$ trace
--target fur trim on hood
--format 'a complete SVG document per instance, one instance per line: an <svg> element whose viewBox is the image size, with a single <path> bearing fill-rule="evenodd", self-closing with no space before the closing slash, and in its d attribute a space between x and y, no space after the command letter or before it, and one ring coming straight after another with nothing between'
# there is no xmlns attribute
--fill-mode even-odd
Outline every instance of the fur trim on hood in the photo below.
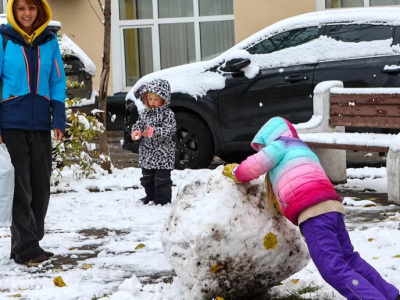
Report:
<svg viewBox="0 0 400 300"><path fill-rule="evenodd" d="M150 109L150 108L147 101L147 93L150 92L156 94L162 98L165 102L165 106L168 107L170 103L171 95L171 90L169 82L165 80L161 79L156 79L142 86L139 91L140 95L140 99L142 103L146 106L146 108Z"/></svg>

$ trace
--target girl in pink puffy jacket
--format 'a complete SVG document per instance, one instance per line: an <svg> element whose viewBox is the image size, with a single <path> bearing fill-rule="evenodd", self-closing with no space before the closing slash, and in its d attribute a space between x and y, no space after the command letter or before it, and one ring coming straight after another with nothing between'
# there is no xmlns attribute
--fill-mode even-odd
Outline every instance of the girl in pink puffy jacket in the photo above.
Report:
<svg viewBox="0 0 400 300"><path fill-rule="evenodd" d="M230 164L225 166L223 174L234 179L237 183L248 182L266 173L268 201L271 207L274 203L282 214L294 224L299 226L309 249L310 255L324 280L345 297L352 300L391 300L400 299L399 290L384 280L376 270L360 257L353 247L344 223L345 212L340 197L336 192L334 187L326 175L315 153L299 138L295 129L291 123L280 117L271 119L261 128L252 141L252 147L258 152L245 160L240 164Z"/></svg>

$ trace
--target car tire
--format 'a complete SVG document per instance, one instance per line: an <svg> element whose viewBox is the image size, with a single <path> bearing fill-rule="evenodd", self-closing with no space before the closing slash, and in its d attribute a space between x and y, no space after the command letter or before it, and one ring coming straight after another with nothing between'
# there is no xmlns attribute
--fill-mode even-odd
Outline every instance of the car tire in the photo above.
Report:
<svg viewBox="0 0 400 300"><path fill-rule="evenodd" d="M175 163L175 168L180 170L188 168L193 169L208 168L212 161L214 156L214 145L212 136L205 122L196 115L184 112L177 112L175 115L177 126L177 130L173 140L176 142Z"/></svg>

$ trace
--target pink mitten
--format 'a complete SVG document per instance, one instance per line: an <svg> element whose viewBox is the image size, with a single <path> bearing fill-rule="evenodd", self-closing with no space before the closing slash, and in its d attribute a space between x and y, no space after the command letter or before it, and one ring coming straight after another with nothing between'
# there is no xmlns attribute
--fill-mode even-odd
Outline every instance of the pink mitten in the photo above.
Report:
<svg viewBox="0 0 400 300"><path fill-rule="evenodd" d="M154 132L154 128L149 126L147 129L148 130L148 134L147 137L151 138L152 137Z"/></svg>

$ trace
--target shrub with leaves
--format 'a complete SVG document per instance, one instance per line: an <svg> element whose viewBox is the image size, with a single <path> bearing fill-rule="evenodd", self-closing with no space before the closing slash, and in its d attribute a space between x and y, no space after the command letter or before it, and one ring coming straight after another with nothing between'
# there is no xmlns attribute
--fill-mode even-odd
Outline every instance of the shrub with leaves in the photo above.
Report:
<svg viewBox="0 0 400 300"><path fill-rule="evenodd" d="M79 166L76 176L88 176L94 172L93 164L97 161L101 164L110 161L110 157L100 154L96 150L96 144L91 141L98 138L99 134L104 133L104 127L102 123L98 121L96 115L87 115L81 112L76 108L72 109L72 107L81 104L82 100L78 98L66 99L66 118L67 126L65 134L61 141L54 141L53 157L54 167L60 171L66 166L70 167L73 163ZM58 40L62 56L64 58L75 54L74 50L68 44L63 44L63 40L58 32ZM67 90L85 86L83 82L72 81L67 78L66 83Z"/></svg>
<svg viewBox="0 0 400 300"><path fill-rule="evenodd" d="M53 154L53 158L57 170L61 170L66 166L70 167L72 164L76 164L80 167L77 175L87 177L94 172L93 164L95 159L100 163L111 160L108 156L100 155L96 149L96 144L92 142L95 139L104 131L104 127L102 123L98 121L95 115L87 115L75 109L73 110L71 106L79 104L80 99L66 99L66 114L67 126L65 135L61 141L58 141L54 148Z"/></svg>

